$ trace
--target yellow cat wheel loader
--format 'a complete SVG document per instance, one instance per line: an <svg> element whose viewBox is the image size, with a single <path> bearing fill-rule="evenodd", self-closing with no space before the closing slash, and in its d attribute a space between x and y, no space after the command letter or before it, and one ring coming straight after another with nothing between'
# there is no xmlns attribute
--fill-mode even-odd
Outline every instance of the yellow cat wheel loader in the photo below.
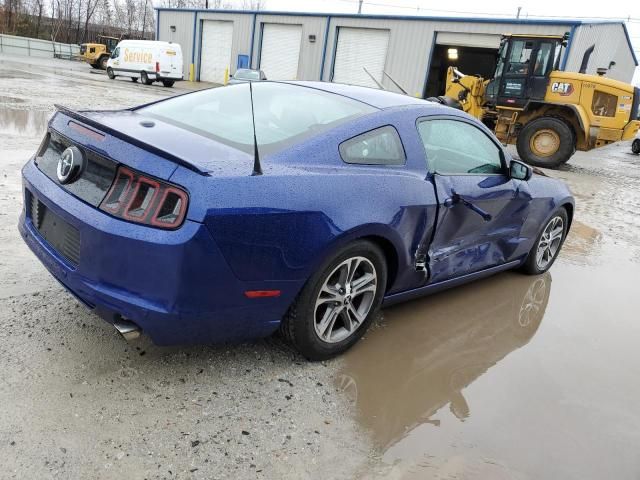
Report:
<svg viewBox="0 0 640 480"><path fill-rule="evenodd" d="M576 150L586 151L619 141L633 139L640 128L640 89L629 84L604 77L605 69L598 69L599 76L585 74L592 48L586 50L579 73L567 72L559 70L560 56L569 36L506 35L502 38L496 70L493 79L484 79L478 76L466 75L450 66L447 72L445 96L432 99L461 109L493 128L496 135L505 144L515 144L520 158L531 165L554 168L569 160Z"/></svg>
<svg viewBox="0 0 640 480"><path fill-rule="evenodd" d="M107 66L107 62L111 54L121 39L121 38L105 36L97 36L98 43L85 43L80 45L80 58L91 65L91 67L98 69L106 70Z"/></svg>

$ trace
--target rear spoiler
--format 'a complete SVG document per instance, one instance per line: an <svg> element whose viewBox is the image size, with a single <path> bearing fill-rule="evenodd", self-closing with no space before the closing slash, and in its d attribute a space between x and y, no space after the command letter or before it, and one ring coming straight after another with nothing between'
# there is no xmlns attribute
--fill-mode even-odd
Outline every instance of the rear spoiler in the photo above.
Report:
<svg viewBox="0 0 640 480"><path fill-rule="evenodd" d="M208 172L201 169L186 160L158 148L149 144L104 125L88 117L81 112L74 111L62 105L54 104L54 106L57 110L65 115L75 119L101 131L134 145L149 152L173 162L203 176L209 176Z"/></svg>

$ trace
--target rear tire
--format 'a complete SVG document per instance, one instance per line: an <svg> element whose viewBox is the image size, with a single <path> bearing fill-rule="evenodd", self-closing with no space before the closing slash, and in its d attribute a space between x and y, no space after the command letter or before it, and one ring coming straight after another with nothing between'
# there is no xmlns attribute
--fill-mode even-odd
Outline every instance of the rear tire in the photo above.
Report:
<svg viewBox="0 0 640 480"><path fill-rule="evenodd" d="M525 274L536 275L541 274L547 271L553 264L559 255L568 231L568 216L566 208L562 207L556 210L541 230L521 269Z"/></svg>
<svg viewBox="0 0 640 480"><path fill-rule="evenodd" d="M361 338L375 317L381 305L386 287L387 267L383 252L374 244L368 241L360 240L344 247L320 267L316 273L311 276L281 322L280 329L283 336L303 355L310 360L324 360L335 356L347 350Z"/></svg>
<svg viewBox="0 0 640 480"><path fill-rule="evenodd" d="M113 69L110 67L108 67L107 70L107 75L110 80L114 80L116 76L115 75Z"/></svg>
<svg viewBox="0 0 640 480"><path fill-rule="evenodd" d="M632 146L631 148L633 153L637 155L640 154L640 139L636 139L632 142Z"/></svg>
<svg viewBox="0 0 640 480"><path fill-rule="evenodd" d="M135 83L139 82L138 81L138 78L136 77L131 77L131 81Z"/></svg>
<svg viewBox="0 0 640 480"><path fill-rule="evenodd" d="M107 64L109 57L106 55L101 56L98 63L100 69L105 70L107 69Z"/></svg>
<svg viewBox="0 0 640 480"><path fill-rule="evenodd" d="M175 82L174 80L168 80L164 79L166 80L162 80L162 83L164 87L173 87L173 86Z"/></svg>
<svg viewBox="0 0 640 480"><path fill-rule="evenodd" d="M142 71L140 75L141 82L146 85L151 85L153 82L148 76L146 72L144 71Z"/></svg>
<svg viewBox="0 0 640 480"><path fill-rule="evenodd" d="M575 151L575 136L570 126L561 119L553 117L540 117L526 124L519 133L516 144L518 154L522 160L530 165L547 168L555 168L569 160Z"/></svg>

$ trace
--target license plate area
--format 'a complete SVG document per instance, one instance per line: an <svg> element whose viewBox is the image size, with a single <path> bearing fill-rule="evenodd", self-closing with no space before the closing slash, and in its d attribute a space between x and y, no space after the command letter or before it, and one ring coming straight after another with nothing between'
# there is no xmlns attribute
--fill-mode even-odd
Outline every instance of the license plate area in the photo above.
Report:
<svg viewBox="0 0 640 480"><path fill-rule="evenodd" d="M31 194L31 202L30 215L34 225L41 236L58 254L75 267L79 266L80 258L80 234L77 228L71 225L49 209L33 194Z"/></svg>

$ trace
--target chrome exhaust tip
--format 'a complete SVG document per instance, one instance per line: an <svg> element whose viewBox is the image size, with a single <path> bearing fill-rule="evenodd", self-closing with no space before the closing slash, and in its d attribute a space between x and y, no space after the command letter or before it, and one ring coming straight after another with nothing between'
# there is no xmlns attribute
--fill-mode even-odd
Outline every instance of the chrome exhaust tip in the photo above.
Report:
<svg viewBox="0 0 640 480"><path fill-rule="evenodd" d="M127 341L131 341L136 339L140 337L142 331L136 324L132 322L127 320L122 319L117 321L113 324L118 333Z"/></svg>

